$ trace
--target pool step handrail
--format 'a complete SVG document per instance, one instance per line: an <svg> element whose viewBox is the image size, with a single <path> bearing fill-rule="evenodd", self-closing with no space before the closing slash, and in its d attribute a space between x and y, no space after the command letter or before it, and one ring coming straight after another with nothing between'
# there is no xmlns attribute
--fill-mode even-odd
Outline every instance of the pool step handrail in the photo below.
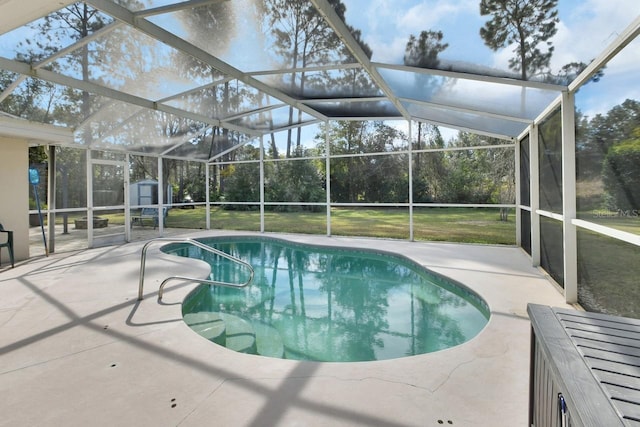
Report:
<svg viewBox="0 0 640 427"><path fill-rule="evenodd" d="M143 294L144 278L147 250L149 246L157 242L176 243L187 243L209 252L213 253L243 266L247 267L250 273L249 278L245 283L234 283L204 279L200 279L178 276L171 276L163 280L159 288L158 295L158 299L162 300L163 289L167 282L171 280L179 280L202 283L219 286L234 287L245 287L252 282L254 275L254 269L250 264L240 259L191 238L157 238L147 242L143 247L141 253L141 260L139 280L138 297L139 301L143 299Z"/></svg>

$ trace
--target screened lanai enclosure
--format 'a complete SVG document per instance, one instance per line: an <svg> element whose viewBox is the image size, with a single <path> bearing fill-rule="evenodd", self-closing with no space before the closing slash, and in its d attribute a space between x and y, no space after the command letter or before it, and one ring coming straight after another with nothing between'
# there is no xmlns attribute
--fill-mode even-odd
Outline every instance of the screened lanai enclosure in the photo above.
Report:
<svg viewBox="0 0 640 427"><path fill-rule="evenodd" d="M579 302L588 310L638 317L640 252L640 39L640 3L630 1L532 0L452 2L424 1L301 0L95 0L84 2L4 0L0 5L0 135L10 130L27 135L39 124L49 124L50 141L31 144L28 166L41 179L29 187L32 234L51 251L145 239L187 229L223 229L518 245L557 283L569 302Z"/></svg>

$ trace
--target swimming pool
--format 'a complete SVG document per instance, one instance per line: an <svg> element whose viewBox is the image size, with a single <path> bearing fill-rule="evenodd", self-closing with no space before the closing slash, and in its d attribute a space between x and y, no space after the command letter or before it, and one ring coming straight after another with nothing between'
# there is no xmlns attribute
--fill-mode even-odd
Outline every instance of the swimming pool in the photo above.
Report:
<svg viewBox="0 0 640 427"><path fill-rule="evenodd" d="M440 276L401 256L363 249L348 249L306 245L268 237L228 237L200 238L199 241L250 263L256 272L252 284L244 289L201 285L188 295L183 304L184 321L196 332L214 342L236 351L278 358L335 362L382 360L428 353L459 345L475 337L489 321L489 309L483 299L464 286ZM203 259L211 265L211 279L242 283L250 274L242 267L216 255L179 244L164 246L163 252Z"/></svg>

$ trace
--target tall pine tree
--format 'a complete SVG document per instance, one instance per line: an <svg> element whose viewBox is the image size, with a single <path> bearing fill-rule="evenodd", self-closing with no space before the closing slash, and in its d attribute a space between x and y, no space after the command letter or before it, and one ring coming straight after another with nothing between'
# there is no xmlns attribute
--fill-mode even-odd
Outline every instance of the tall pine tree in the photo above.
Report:
<svg viewBox="0 0 640 427"><path fill-rule="evenodd" d="M509 67L513 70L519 72L522 80L528 80L537 73L548 69L550 61L554 48L549 40L557 33L556 25L559 21L557 7L558 0L480 0L480 15L492 17L480 30L480 34L486 45L495 51L511 45L515 45L514 56L509 61ZM546 49L542 48L546 44Z"/></svg>

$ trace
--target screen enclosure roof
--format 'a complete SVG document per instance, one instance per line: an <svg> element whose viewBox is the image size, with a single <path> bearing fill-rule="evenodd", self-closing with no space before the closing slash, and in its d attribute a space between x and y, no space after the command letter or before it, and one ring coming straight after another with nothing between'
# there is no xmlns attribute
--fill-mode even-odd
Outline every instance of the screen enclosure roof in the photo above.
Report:
<svg viewBox="0 0 640 427"><path fill-rule="evenodd" d="M507 139L515 138L568 87L573 74L551 70L524 79L506 65L496 65L494 52L483 44L479 29L488 18L480 16L479 7L434 18L437 13L419 8L436 1L381 2L357 0L330 1L324 0L92 0L81 4L60 0L5 0L0 3L0 112L20 118L72 129L73 143L84 147L210 161L237 147L271 134L276 134L333 120L410 120ZM437 59L422 67L407 65L404 52L410 35L411 19L424 17L425 31L442 31L443 37ZM597 51L575 60L585 66L598 55ZM588 29L601 32L606 40L608 28ZM387 17L396 23L381 28ZM564 25L561 6L558 25ZM565 37L582 37L576 31ZM408 21L404 33L401 19Z"/></svg>

